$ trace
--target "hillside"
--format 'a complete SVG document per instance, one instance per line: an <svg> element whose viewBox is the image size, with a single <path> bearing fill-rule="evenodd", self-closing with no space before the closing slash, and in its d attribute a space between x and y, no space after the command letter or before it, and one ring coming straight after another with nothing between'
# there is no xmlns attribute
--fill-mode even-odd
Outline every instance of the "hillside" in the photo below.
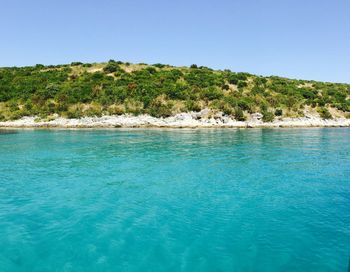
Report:
<svg viewBox="0 0 350 272"><path fill-rule="evenodd" d="M143 114L148 114L155 117L168 117L182 112L197 111L208 108L214 112L219 111L239 121L245 120L250 114L258 112L262 113L264 122L271 122L276 117L304 117L305 111L320 115L324 119L330 119L334 117L345 117L350 118L350 84L325 83L313 81L295 80L278 77L264 77L243 73L235 73L228 70L220 71L194 65L190 67L176 67L160 64L149 65L143 64L133 64L110 60L108 63L85 64L78 62L67 65L43 66L0 68L0 121L14 120L26 116L37 116L41 118L49 118L54 115L69 118L79 118L85 116L117 115L128 113L136 115Z"/></svg>

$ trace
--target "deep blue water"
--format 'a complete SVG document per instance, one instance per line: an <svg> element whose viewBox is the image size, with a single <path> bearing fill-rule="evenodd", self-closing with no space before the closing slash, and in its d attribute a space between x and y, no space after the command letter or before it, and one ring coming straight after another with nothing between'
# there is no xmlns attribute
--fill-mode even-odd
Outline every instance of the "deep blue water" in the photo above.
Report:
<svg viewBox="0 0 350 272"><path fill-rule="evenodd" d="M314 129L173 130L19 130L12 134L0 134L0 271L171 271L347 271L350 251L350 129Z"/></svg>

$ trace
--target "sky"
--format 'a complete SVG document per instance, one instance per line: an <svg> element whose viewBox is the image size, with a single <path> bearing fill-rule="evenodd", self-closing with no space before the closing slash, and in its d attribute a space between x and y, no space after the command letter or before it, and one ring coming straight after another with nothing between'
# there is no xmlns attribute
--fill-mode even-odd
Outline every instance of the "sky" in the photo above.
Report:
<svg viewBox="0 0 350 272"><path fill-rule="evenodd" d="M178 66L195 64L207 66L216 69L230 69L237 72L248 72L260 75L275 75L294 78L350 83L350 0L150 0L29 0L0 0L0 66L22 66L39 64L61 64L75 61L88 62L102 62L110 59L140 63L164 63Z"/></svg>

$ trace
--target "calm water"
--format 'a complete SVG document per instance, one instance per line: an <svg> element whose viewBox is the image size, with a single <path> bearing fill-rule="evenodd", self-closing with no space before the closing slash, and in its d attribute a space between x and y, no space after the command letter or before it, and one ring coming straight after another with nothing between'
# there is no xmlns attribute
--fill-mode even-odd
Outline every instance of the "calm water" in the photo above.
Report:
<svg viewBox="0 0 350 272"><path fill-rule="evenodd" d="M228 130L25 130L12 134L0 132L0 271L185 271L347 271L350 249L350 129L269 129Z"/></svg>

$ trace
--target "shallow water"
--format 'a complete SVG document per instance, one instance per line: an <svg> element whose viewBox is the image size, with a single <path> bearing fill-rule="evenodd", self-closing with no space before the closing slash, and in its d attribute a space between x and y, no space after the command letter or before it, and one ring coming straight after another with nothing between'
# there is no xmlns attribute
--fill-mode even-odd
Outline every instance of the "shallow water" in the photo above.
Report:
<svg viewBox="0 0 350 272"><path fill-rule="evenodd" d="M350 249L350 129L307 129L181 130L18 130L16 134L0 134L0 272L22 271L347 271Z"/></svg>

